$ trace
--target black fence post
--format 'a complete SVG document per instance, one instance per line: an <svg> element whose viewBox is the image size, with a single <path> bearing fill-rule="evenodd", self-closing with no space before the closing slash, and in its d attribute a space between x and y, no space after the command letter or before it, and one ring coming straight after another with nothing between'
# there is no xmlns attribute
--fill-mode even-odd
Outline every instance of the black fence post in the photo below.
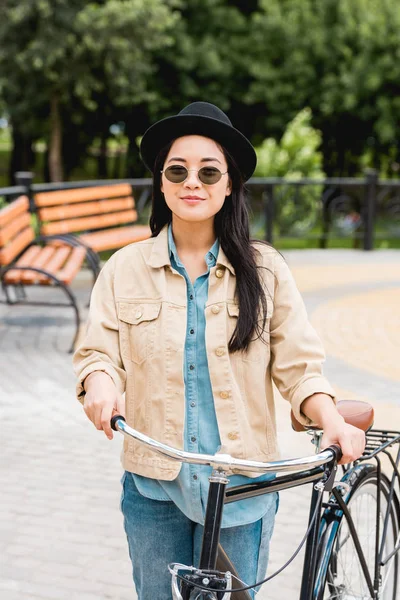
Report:
<svg viewBox="0 0 400 600"><path fill-rule="evenodd" d="M15 173L15 180L17 185L25 187L26 191L25 192L29 199L30 212L33 213L35 212L35 206L33 200L32 186L34 175L32 172L24 171L20 171Z"/></svg>
<svg viewBox="0 0 400 600"><path fill-rule="evenodd" d="M274 208L274 202L273 185L267 185L263 194L264 196L265 220L265 229L266 239L271 245L273 242L273 234Z"/></svg>
<svg viewBox="0 0 400 600"><path fill-rule="evenodd" d="M374 250L374 234L375 214L378 178L378 174L376 170L372 169L368 169L365 173L366 177L366 193L364 209L364 250Z"/></svg>

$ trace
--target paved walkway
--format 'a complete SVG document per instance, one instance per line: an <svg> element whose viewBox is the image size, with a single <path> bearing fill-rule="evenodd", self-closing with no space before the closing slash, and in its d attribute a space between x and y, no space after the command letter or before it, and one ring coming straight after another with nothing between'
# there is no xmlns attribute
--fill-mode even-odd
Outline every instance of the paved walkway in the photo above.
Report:
<svg viewBox="0 0 400 600"><path fill-rule="evenodd" d="M120 438L110 442L88 422L80 406L74 399L74 380L67 351L72 335L72 314L67 309L6 307L0 304L0 408L2 425L0 475L0 599L5 600L135 600L128 556L119 510ZM400 252L392 251L293 251L286 254L304 297L312 321L322 337L328 354L325 371L341 397L365 398L374 403L377 424L400 428L399 357L400 321ZM282 493L272 546L269 573L281 566L295 549L306 528L308 488ZM302 561L299 556L286 572L263 588L258 597L262 600L297 600ZM277 398L281 450L284 457L312 453L308 435L292 433L288 421L288 405ZM87 300L88 276L84 272L76 282L75 290L83 306ZM35 294L53 294L53 290L31 290Z"/></svg>

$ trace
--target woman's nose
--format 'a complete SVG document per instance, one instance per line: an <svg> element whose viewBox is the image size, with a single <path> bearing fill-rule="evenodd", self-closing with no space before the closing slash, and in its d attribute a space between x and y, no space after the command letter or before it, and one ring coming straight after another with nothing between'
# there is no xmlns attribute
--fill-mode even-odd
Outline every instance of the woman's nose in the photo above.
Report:
<svg viewBox="0 0 400 600"><path fill-rule="evenodd" d="M185 181L184 182L184 186L191 188L196 187L200 187L201 183L198 177L198 172L195 170L188 170L188 175Z"/></svg>

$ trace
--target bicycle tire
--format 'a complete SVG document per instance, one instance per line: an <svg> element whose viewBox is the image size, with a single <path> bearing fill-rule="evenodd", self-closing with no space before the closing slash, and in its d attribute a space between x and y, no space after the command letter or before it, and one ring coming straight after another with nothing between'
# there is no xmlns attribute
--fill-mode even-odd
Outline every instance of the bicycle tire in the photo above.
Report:
<svg viewBox="0 0 400 600"><path fill-rule="evenodd" d="M321 523L318 557L318 569L314 597L318 600L368 600L376 597L371 595L362 572L358 556L343 512L336 507L329 507L324 512ZM363 549L372 583L374 579L376 516L376 502L378 495L378 474L376 466L371 464L363 464L355 467L345 474L341 481L350 485L350 490L344 494L343 499L352 515L355 527ZM381 574L384 585L379 596L379 600L396 600L399 586L399 552L397 552L386 566L382 568ZM400 519L400 511L398 498L394 493L391 504L384 553L385 557L395 548L399 533ZM385 510L388 504L390 484L389 479L382 472L381 483L380 535L381 537ZM355 560L359 568L355 568Z"/></svg>

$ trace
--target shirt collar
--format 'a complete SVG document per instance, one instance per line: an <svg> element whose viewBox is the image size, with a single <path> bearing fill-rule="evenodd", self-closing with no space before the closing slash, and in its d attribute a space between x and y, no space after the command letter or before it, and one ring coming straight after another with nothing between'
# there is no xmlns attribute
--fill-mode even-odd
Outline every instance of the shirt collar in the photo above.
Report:
<svg viewBox="0 0 400 600"><path fill-rule="evenodd" d="M148 265L155 268L163 267L170 264L170 253L172 249L172 245L169 244L169 231L171 228L171 236L175 252L174 257L177 256L176 249L173 239L171 224L169 225L165 225L158 235L154 239L153 247L150 255L147 261ZM219 240L217 239L210 250L210 252L216 261L216 265L221 265L229 269L229 271L235 276L235 271L219 244Z"/></svg>

